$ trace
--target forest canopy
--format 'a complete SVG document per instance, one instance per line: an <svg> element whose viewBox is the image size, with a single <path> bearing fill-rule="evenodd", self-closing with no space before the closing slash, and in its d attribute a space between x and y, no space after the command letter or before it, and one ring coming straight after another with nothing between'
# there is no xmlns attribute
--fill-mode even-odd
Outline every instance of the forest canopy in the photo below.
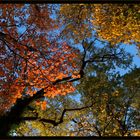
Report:
<svg viewBox="0 0 140 140"><path fill-rule="evenodd" d="M134 57L140 57L130 53L130 47L136 48L139 53L140 49L140 11L139 4L77 4L0 4L0 136L140 136L140 103L139 99L140 93L140 68L135 64ZM123 74L117 69L127 70L127 73Z"/></svg>

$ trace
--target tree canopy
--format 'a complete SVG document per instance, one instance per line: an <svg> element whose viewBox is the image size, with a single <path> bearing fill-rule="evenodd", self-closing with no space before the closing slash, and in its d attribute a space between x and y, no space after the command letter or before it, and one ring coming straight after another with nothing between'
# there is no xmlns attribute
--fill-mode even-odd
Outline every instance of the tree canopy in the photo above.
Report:
<svg viewBox="0 0 140 140"><path fill-rule="evenodd" d="M76 40L81 40L86 37L90 37L92 34L93 30L97 32L98 37L104 40L108 40L110 42L115 44L118 43L136 43L139 48L139 43L140 37L139 39L140 30L139 25L140 27L140 17L139 4L63 4L60 9L60 17L62 17L62 23L66 23L66 29L65 27L64 33L68 35L70 34L73 35Z"/></svg>
<svg viewBox="0 0 140 140"><path fill-rule="evenodd" d="M140 105L138 100L139 94L139 68L135 68L132 64L133 56L120 46L123 44L132 44L139 47L140 35L140 12L138 4L50 4L0 4L0 94L0 136L15 135L31 135L55 136L57 135L82 136L88 135L93 136L126 136L135 134L139 136L139 109ZM129 69L131 70L123 76L116 72L116 68ZM74 100L74 95L80 96L80 102Z"/></svg>

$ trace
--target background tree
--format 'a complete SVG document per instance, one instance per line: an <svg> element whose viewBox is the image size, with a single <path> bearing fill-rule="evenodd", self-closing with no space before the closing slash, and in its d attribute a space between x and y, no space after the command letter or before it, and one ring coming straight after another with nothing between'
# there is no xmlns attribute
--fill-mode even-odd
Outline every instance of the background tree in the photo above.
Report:
<svg viewBox="0 0 140 140"><path fill-rule="evenodd" d="M139 48L139 44L140 38L139 39L140 29L139 27L140 23L140 16L139 5L137 4L62 4L60 8L59 21L59 22L62 21L62 25L66 24L63 33L65 34L63 35L68 37L73 36L73 37L77 43L78 42L84 38L87 37L91 37L92 34L95 34L95 30L96 32L98 37L102 40L106 40L114 44L119 43L126 43L130 44L135 43Z"/></svg>
<svg viewBox="0 0 140 140"><path fill-rule="evenodd" d="M127 79L129 78L136 79L139 70L139 69L136 68L135 70L127 74L123 77L122 77L117 74L112 74L107 73L107 75L103 72L98 72L98 76L94 75L89 77L84 80L83 81L81 85L79 85L80 92L82 95L82 99L83 103L87 104L90 100L95 100L95 103L92 109L86 110L80 118L77 117L75 120L76 124L75 123L76 127L75 131L73 131L75 135L80 135L84 136L86 135L107 136L122 136L139 135L139 123L135 123L135 121L137 122L139 118L139 109L137 108L139 105L139 101L137 102L138 97L139 99L139 87L133 88L131 86L132 91L128 85L126 88L126 81L131 81ZM135 76L131 77L133 72L133 75L135 72ZM136 86L138 84L139 78L138 77L137 82ZM91 83L95 83L94 85ZM134 108L134 104L136 105ZM134 131L135 129L135 133L134 135Z"/></svg>
<svg viewBox="0 0 140 140"><path fill-rule="evenodd" d="M79 92L82 96L79 104L67 96L63 97L55 97L53 106L49 107L47 112L41 113L40 109L38 112L45 118L47 115L50 119L50 114L54 114L51 112L56 112L54 116L55 120L62 115L64 108L73 108L68 111L68 109L63 119L65 121L57 126L53 126L44 122L40 120L31 122L32 121L27 121L23 126L22 122L21 125L17 130L17 135L39 135L45 136L43 135L54 136L95 136L130 136L139 135L139 104L138 100L139 94L139 87L133 88L136 91L130 91L126 90L126 86L122 85L122 81L128 80L128 77L133 79L139 85L138 76L139 78L139 69L137 68L122 77L116 73L115 74L111 73L107 73L96 71L98 72L98 76L94 75L92 77L87 75L80 85L78 85ZM89 101L95 102L89 106ZM99 74L101 76L103 80L99 79ZM86 106L81 109L80 106ZM52 104L51 100L48 105ZM95 83L94 86L90 83ZM131 88L127 86L128 89ZM34 128L36 131L34 132ZM135 72L135 77L134 75Z"/></svg>

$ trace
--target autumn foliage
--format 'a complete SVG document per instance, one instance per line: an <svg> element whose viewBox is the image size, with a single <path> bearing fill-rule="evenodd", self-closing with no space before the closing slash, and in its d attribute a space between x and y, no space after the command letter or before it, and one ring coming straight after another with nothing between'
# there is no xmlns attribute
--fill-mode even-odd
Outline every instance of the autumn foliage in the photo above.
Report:
<svg viewBox="0 0 140 140"><path fill-rule="evenodd" d="M138 43L140 39L140 35L139 37L140 31L140 19L139 21L140 16L139 5L135 4L101 4L103 5L99 4L94 6L96 7L95 8L93 16L96 20L93 19L92 23L95 25L95 29L97 26L97 31L99 36L103 39L107 40L115 44L116 43L122 42L127 43L133 43L134 41Z"/></svg>
<svg viewBox="0 0 140 140"><path fill-rule="evenodd" d="M89 135L96 136L116 136L139 135L139 122L138 120L140 104L138 99L139 95L139 68L121 77L117 68L126 69L133 69L132 56L120 45L133 44L133 46L140 47L140 12L138 4L58 4L25 4L0 4L0 136L19 135L38 135L45 136L60 135L79 136ZM72 96L62 96L72 92L75 97L79 96L80 101L75 100Z"/></svg>
<svg viewBox="0 0 140 140"><path fill-rule="evenodd" d="M44 89L45 94L43 95L51 98L59 94L64 95L70 92L75 91L71 83L60 83L56 85L52 84L57 80L60 80L66 77L73 75L74 70L76 70L76 65L72 58L76 58L76 53L79 53L74 49L72 48L64 42L57 43L57 40L49 41L48 37L48 33L51 29L55 29L57 25L54 25L53 21L49 16L49 12L46 5L10 5L12 4L3 5L1 4L0 6L2 10L1 14L1 19L0 24L1 28L0 35L0 46L1 44L0 53L0 85L1 89L0 103L0 112L6 111L15 103L18 98L24 98L27 96L33 96L39 89ZM43 102L42 109L45 109L45 102Z"/></svg>
<svg viewBox="0 0 140 140"><path fill-rule="evenodd" d="M63 4L60 9L60 13L59 15L62 19L62 24L66 24L67 25L63 32L67 37L73 36L74 39L76 43L79 42L85 38L91 37L92 35L96 33L96 37L97 36L102 40L106 40L112 43L112 44L123 43L131 44L134 43L139 47L140 35L139 37L140 31L140 14L139 5L137 4L86 4L80 3L82 4Z"/></svg>

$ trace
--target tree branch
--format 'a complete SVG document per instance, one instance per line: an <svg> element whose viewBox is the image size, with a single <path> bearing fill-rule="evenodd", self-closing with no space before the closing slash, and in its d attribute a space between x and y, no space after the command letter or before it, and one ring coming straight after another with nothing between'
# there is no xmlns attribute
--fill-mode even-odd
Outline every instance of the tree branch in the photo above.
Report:
<svg viewBox="0 0 140 140"><path fill-rule="evenodd" d="M56 126L62 123L63 123L64 119L63 121L66 112L74 111L78 111L86 109L92 107L94 103L93 103L90 105L79 108L65 109L63 110L60 118L59 121L57 121L49 119L44 118L32 117L22 117L18 119L20 120L16 120L20 122L21 121L37 121L35 120L47 123L50 123L54 126Z"/></svg>

